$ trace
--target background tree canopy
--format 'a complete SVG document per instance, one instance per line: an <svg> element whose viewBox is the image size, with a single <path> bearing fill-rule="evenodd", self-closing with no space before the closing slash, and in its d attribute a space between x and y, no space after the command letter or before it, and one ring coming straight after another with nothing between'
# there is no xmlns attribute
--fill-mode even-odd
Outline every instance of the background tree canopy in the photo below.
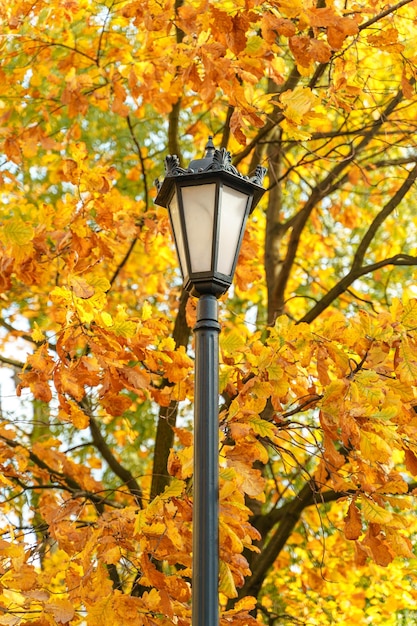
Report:
<svg viewBox="0 0 417 626"><path fill-rule="evenodd" d="M0 438L0 556L0 625L190 626L191 586L193 339L196 301L183 292L166 211L154 205L154 179L162 174L165 155L178 154L185 164L202 154L208 135L234 155L234 165L250 176L258 163L268 167L268 192L249 220L233 288L219 302L222 323L219 422L221 435L220 536L222 626L297 624L412 624L417 618L417 561L413 550L417 528L414 498L417 469L417 292L414 282L417 259L416 180L417 174L416 1L340 0L0 0L0 187L0 362L13 371L19 403L2 392Z"/></svg>

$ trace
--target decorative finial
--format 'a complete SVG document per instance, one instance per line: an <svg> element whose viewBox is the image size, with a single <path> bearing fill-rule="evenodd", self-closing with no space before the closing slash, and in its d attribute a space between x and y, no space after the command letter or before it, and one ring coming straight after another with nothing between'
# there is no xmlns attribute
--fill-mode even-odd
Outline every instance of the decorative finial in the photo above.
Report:
<svg viewBox="0 0 417 626"><path fill-rule="evenodd" d="M205 157L206 158L213 158L215 150L215 147L213 143L213 137L211 134L208 139L208 141L205 147L206 152Z"/></svg>
<svg viewBox="0 0 417 626"><path fill-rule="evenodd" d="M262 186L263 181L266 174L267 170L266 168L260 165L259 164L256 168L255 175L249 179L252 182L260 186Z"/></svg>

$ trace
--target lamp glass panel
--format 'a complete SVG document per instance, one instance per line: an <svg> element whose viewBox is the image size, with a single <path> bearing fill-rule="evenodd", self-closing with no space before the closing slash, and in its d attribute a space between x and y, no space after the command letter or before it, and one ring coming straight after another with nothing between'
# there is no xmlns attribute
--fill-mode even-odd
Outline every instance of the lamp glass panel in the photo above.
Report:
<svg viewBox="0 0 417 626"><path fill-rule="evenodd" d="M216 183L207 184L183 187L181 189L185 222L186 226L191 268L190 272L204 272L212 270L213 228L214 224L214 213L216 197Z"/></svg>
<svg viewBox="0 0 417 626"><path fill-rule="evenodd" d="M177 192L175 191L169 203L169 210L174 237L178 256L182 273L184 279L188 279L188 274L187 267L185 249L178 204Z"/></svg>
<svg viewBox="0 0 417 626"><path fill-rule="evenodd" d="M220 195L219 235L217 271L230 276L233 270L234 261L239 252L238 247L240 237L247 213L247 208L249 199L248 195L225 185L221 189Z"/></svg>

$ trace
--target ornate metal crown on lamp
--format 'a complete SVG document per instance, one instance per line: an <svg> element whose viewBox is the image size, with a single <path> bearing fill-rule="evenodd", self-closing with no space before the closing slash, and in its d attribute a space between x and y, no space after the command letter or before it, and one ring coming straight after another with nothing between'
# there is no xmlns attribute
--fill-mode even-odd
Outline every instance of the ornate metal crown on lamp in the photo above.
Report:
<svg viewBox="0 0 417 626"><path fill-rule="evenodd" d="M261 186L267 169L258 165L254 176L250 178L242 175L231 163L231 155L226 149L216 150L210 136L204 158L191 161L187 170L179 166L179 157L168 155L165 160L166 175L163 182L155 181L158 192L155 204L168 208L178 256L186 290L195 295L211 294L218 297L227 291L232 282L248 215L252 212L266 190Z"/></svg>

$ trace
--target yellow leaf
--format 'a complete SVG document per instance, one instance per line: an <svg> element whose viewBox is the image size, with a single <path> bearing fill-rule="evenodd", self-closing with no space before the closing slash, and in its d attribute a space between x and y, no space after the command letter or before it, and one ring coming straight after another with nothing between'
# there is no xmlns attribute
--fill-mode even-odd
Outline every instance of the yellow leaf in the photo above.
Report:
<svg viewBox="0 0 417 626"><path fill-rule="evenodd" d="M372 461L377 461L384 463L390 460L392 455L392 451L391 448L387 442L379 436L372 432L364 431L360 431L360 448L362 456L366 459Z"/></svg>
<svg viewBox="0 0 417 626"><path fill-rule="evenodd" d="M387 529L386 532L387 540L390 546L397 555L402 556L406 558L413 558L414 556L412 549L412 544L410 540L399 533L389 529Z"/></svg>
<svg viewBox="0 0 417 626"><path fill-rule="evenodd" d="M114 333L118 336L126 338L132 337L136 334L137 324L131 321L122 321L118 323L116 319L113 327Z"/></svg>
<svg viewBox="0 0 417 626"><path fill-rule="evenodd" d="M70 412L69 417L71 421L75 427L81 430L87 428L89 425L89 416L85 414L79 406L75 402L68 400L67 402L70 408Z"/></svg>
<svg viewBox="0 0 417 626"><path fill-rule="evenodd" d="M45 337L43 333L36 322L34 322L34 327L32 331L31 336L34 342L39 343L45 340Z"/></svg>
<svg viewBox="0 0 417 626"><path fill-rule="evenodd" d="M142 307L142 310L141 315L142 321L147 321L152 315L152 308L149 302L145 301Z"/></svg>
<svg viewBox="0 0 417 626"><path fill-rule="evenodd" d="M3 231L6 243L18 246L23 246L29 243L33 239L34 235L34 231L33 227L29 224L25 223L21 218L13 218L13 219L6 221L3 228Z"/></svg>
<svg viewBox="0 0 417 626"><path fill-rule="evenodd" d="M364 518L369 522L376 524L387 524L391 521L393 517L392 513L386 510L382 507L377 504L369 498L362 498L361 507L362 513Z"/></svg>
<svg viewBox="0 0 417 626"><path fill-rule="evenodd" d="M220 572L219 591L224 594L228 598L234 598L238 596L232 573L228 565L222 560L220 562Z"/></svg>
<svg viewBox="0 0 417 626"><path fill-rule="evenodd" d="M251 596L246 596L237 602L234 607L234 610L239 611L250 611L254 609L257 603L257 599L255 597Z"/></svg>
<svg viewBox="0 0 417 626"><path fill-rule="evenodd" d="M298 86L293 90L288 90L283 93L280 98L280 102L283 107L286 119L295 124L301 124L305 115L310 112L313 107L318 103L318 98L313 93L310 88Z"/></svg>
<svg viewBox="0 0 417 626"><path fill-rule="evenodd" d="M51 298L55 301L59 302L60 301L70 302L72 299L72 295L70 291L68 289L60 287L55 287L50 293Z"/></svg>
<svg viewBox="0 0 417 626"><path fill-rule="evenodd" d="M172 497L177 497L182 494L184 490L186 485L184 481L176 478L172 478L170 484L165 487L164 492L159 497L164 500L168 499Z"/></svg>
<svg viewBox="0 0 417 626"><path fill-rule="evenodd" d="M110 314L106 312L101 312L101 318L103 322L106 327L111 327L113 324L113 320Z"/></svg>
<svg viewBox="0 0 417 626"><path fill-rule="evenodd" d="M52 615L57 624L66 624L72 620L75 614L75 611L73 605L69 600L65 599L56 598L49 601L45 606L46 612Z"/></svg>
<svg viewBox="0 0 417 626"><path fill-rule="evenodd" d="M229 524L224 522L221 515L219 521L219 531L221 544L223 548L226 547L235 553L240 553L243 549L243 544L237 535L233 530Z"/></svg>
<svg viewBox="0 0 417 626"><path fill-rule="evenodd" d="M111 286L110 281L109 283L108 279L103 276L97 276L93 274L94 275L88 275L88 284L92 286L95 290L96 291L100 291L104 293L106 293L110 290Z"/></svg>
<svg viewBox="0 0 417 626"><path fill-rule="evenodd" d="M274 424L266 420L259 418L250 418L249 422L254 432L262 437L267 438L273 440L276 434L277 430Z"/></svg>
<svg viewBox="0 0 417 626"><path fill-rule="evenodd" d="M220 345L222 350L229 353L233 353L239 350L245 346L246 340L242 333L237 330L233 330L226 334L221 335L220 340Z"/></svg>
<svg viewBox="0 0 417 626"><path fill-rule="evenodd" d="M417 379L417 346L415 342L404 337L397 351L395 361L395 369L401 381L411 384L414 384Z"/></svg>

